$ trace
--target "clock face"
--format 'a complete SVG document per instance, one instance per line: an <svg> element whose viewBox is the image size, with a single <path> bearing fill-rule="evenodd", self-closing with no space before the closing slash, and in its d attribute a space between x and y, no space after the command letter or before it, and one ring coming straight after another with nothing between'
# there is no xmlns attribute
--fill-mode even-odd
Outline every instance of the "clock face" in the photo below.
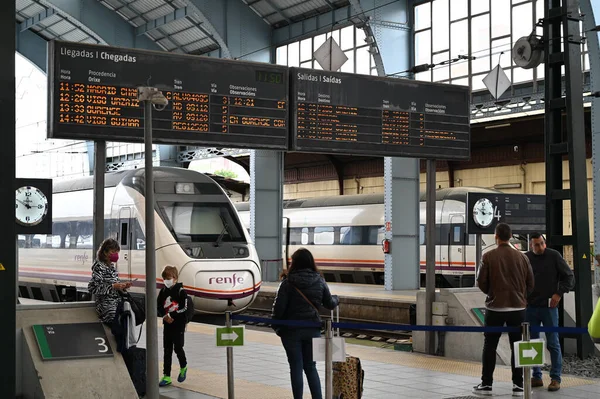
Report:
<svg viewBox="0 0 600 399"><path fill-rule="evenodd" d="M32 186L25 186L16 190L16 221L20 224L26 226L34 226L40 223L46 215L48 210L48 202L47 198L43 192L37 188Z"/></svg>
<svg viewBox="0 0 600 399"><path fill-rule="evenodd" d="M490 226L493 220L494 216L494 207L492 203L489 199L485 198L480 198L475 204L473 208L473 218L476 224L480 227L486 227Z"/></svg>

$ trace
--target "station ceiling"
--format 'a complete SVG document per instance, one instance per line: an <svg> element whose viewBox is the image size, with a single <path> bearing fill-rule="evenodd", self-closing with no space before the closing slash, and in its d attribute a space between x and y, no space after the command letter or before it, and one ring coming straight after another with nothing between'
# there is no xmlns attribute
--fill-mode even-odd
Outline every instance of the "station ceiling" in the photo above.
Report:
<svg viewBox="0 0 600 399"><path fill-rule="evenodd" d="M211 29L207 27L207 22L199 11L194 0L95 0L133 26L137 33L145 35L165 51L190 54L204 54L220 48L219 43L211 33ZM58 40L98 44L106 44L102 38L74 17L58 10L48 0L16 0L16 20L21 31L29 29L46 40ZM234 0L244 4L261 18L267 24L275 29L347 6L350 2L346 0Z"/></svg>

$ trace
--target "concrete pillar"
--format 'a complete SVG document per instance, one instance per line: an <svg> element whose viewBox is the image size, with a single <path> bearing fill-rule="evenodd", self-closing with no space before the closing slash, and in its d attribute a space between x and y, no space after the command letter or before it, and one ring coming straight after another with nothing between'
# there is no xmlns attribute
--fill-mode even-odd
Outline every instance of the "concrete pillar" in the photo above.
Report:
<svg viewBox="0 0 600 399"><path fill-rule="evenodd" d="M282 230L283 212L282 208L283 196L283 172L284 168L282 152L263 150L252 150L250 158L250 232L262 264L262 275L263 281L277 281L282 268Z"/></svg>
<svg viewBox="0 0 600 399"><path fill-rule="evenodd" d="M391 252L385 255L384 271L385 285L385 290L419 289L420 283L420 267L419 234L420 214L419 193L420 185L419 178L420 174L419 159L386 157L384 161L384 197L385 235L386 239L391 240Z"/></svg>

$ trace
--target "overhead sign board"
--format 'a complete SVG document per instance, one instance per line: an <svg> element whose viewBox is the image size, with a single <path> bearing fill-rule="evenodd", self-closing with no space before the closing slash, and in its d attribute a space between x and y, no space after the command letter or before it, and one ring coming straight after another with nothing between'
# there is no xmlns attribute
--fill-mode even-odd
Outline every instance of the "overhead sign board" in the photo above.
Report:
<svg viewBox="0 0 600 399"><path fill-rule="evenodd" d="M234 327L216 327L216 347L223 347L244 346L244 336L245 330L244 326L238 326Z"/></svg>
<svg viewBox="0 0 600 399"><path fill-rule="evenodd" d="M544 341L540 339L535 339L528 341L520 341L514 342L515 367L519 368L520 367L543 366L546 360L545 358Z"/></svg>
<svg viewBox="0 0 600 399"><path fill-rule="evenodd" d="M104 357L112 357L113 353L109 343L102 323L98 322L92 323L56 324L38 325L34 325L33 329L40 351L43 360L59 360Z"/></svg>
<svg viewBox="0 0 600 399"><path fill-rule="evenodd" d="M546 197L542 195L516 194L488 193L468 193L467 204L467 234L493 234L498 223L508 223L514 233L526 234L536 232L544 233L546 228Z"/></svg>
<svg viewBox="0 0 600 399"><path fill-rule="evenodd" d="M435 159L470 159L470 112L469 101L470 91L468 87L420 82L403 79L377 77L298 68L290 68L292 114L292 146L296 151L381 156L428 158Z"/></svg>
<svg viewBox="0 0 600 399"><path fill-rule="evenodd" d="M55 41L48 43L49 114L48 121L48 137L79 140L144 141L144 110L137 99L137 87L152 86L162 90L169 102L165 109L153 111L153 140L158 143L175 144L212 145L245 148L287 150L289 137L288 116L288 68L281 66L169 53Z"/></svg>

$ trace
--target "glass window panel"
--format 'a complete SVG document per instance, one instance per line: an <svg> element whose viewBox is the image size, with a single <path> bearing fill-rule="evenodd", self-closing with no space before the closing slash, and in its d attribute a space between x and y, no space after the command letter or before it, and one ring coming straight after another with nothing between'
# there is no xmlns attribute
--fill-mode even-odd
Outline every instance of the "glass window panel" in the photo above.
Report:
<svg viewBox="0 0 600 399"><path fill-rule="evenodd" d="M354 50L350 50L343 53L348 57L348 60L344 63L340 69L341 72L355 73L354 66Z"/></svg>
<svg viewBox="0 0 600 399"><path fill-rule="evenodd" d="M314 245L332 245L334 242L334 227L315 227L314 232Z"/></svg>
<svg viewBox="0 0 600 399"><path fill-rule="evenodd" d="M449 9L448 4L449 0L437 0L433 2L433 34L435 39L433 42L433 52L449 49L449 40L448 35L449 31Z"/></svg>
<svg viewBox="0 0 600 399"><path fill-rule="evenodd" d="M425 227L424 225L420 225L419 228L419 245L425 245Z"/></svg>
<svg viewBox="0 0 600 399"><path fill-rule="evenodd" d="M313 58L312 53L312 39L305 39L300 42L300 60L303 61L309 60Z"/></svg>
<svg viewBox="0 0 600 399"><path fill-rule="evenodd" d="M326 38L333 37L337 44L339 45L340 43L340 31L339 29L332 32L326 34Z"/></svg>
<svg viewBox="0 0 600 399"><path fill-rule="evenodd" d="M355 28L356 42L356 46L360 46L364 44L365 43L366 35L364 30L362 29Z"/></svg>
<svg viewBox="0 0 600 399"><path fill-rule="evenodd" d="M515 41L522 37L527 36L532 32L533 28L532 19L532 15L533 11L531 3L527 3L513 8L513 30L512 28L513 41Z"/></svg>
<svg viewBox="0 0 600 399"><path fill-rule="evenodd" d="M468 22L465 20L451 24L451 58L456 59L460 55L468 55ZM453 77L460 76L468 75L468 61L460 60L451 64L451 73Z"/></svg>
<svg viewBox="0 0 600 399"><path fill-rule="evenodd" d="M489 2L486 0L471 0L471 15L475 15L480 13L489 11Z"/></svg>
<svg viewBox="0 0 600 399"><path fill-rule="evenodd" d="M372 54L371 54L370 58L371 62L370 61L371 68L376 68L376 65L375 60Z"/></svg>
<svg viewBox="0 0 600 399"><path fill-rule="evenodd" d="M416 6L415 9L415 30L419 30L429 28L431 24L431 3L429 2L424 4Z"/></svg>
<svg viewBox="0 0 600 399"><path fill-rule="evenodd" d="M586 71L590 70L590 67L589 54L584 54L583 57L583 67L582 67L584 71Z"/></svg>
<svg viewBox="0 0 600 399"><path fill-rule="evenodd" d="M324 33L313 38L313 52L317 50L326 40L326 36Z"/></svg>
<svg viewBox="0 0 600 399"><path fill-rule="evenodd" d="M479 52L484 51L488 51L490 46L489 27L489 13L472 19L471 30L471 34L472 48L473 56L480 56Z"/></svg>
<svg viewBox="0 0 600 399"><path fill-rule="evenodd" d="M312 68L312 61L307 61L309 62L304 62L299 65L303 68Z"/></svg>
<svg viewBox="0 0 600 399"><path fill-rule="evenodd" d="M472 91L481 90L481 89L485 89L485 84L484 86L483 80L486 75L487 74L479 74L481 75L476 75L472 77Z"/></svg>
<svg viewBox="0 0 600 399"><path fill-rule="evenodd" d="M511 67L511 57L512 51L511 47L510 38L506 38L498 39L492 41L492 46L491 50L493 59L492 60L492 64L495 66L498 62L498 58L500 59L500 63L503 68ZM501 51L505 53L500 57Z"/></svg>
<svg viewBox="0 0 600 399"><path fill-rule="evenodd" d="M510 0L495 0L491 2L492 4L491 18L492 22L492 37L496 37L505 35L510 34L510 13L511 5Z"/></svg>
<svg viewBox="0 0 600 399"><path fill-rule="evenodd" d="M545 66L543 63L537 67L537 76L538 80L543 80L545 75Z"/></svg>
<svg viewBox="0 0 600 399"><path fill-rule="evenodd" d="M450 70L449 65L438 65L441 62L448 61L449 57L449 52L446 52L434 55L433 56L433 63L436 64L437 66L433 69L433 81L436 82L444 80L449 79L449 74Z"/></svg>
<svg viewBox="0 0 600 399"><path fill-rule="evenodd" d="M451 20L455 20L463 18L468 16L468 0L452 0L451 5L450 13Z"/></svg>
<svg viewBox="0 0 600 399"><path fill-rule="evenodd" d="M378 73L376 68L372 68L371 71L371 75L374 76L378 76Z"/></svg>
<svg viewBox="0 0 600 399"><path fill-rule="evenodd" d="M315 61L313 67L313 69L318 70L323 70L323 69L317 61Z"/></svg>
<svg viewBox="0 0 600 399"><path fill-rule="evenodd" d="M531 69L524 69L522 68L516 67L514 68L513 69L513 84L515 84L523 82L532 81L533 79L533 70Z"/></svg>
<svg viewBox="0 0 600 399"><path fill-rule="evenodd" d="M303 245L307 245L309 240L309 229L307 228L302 228L301 237L301 244Z"/></svg>
<svg viewBox="0 0 600 399"><path fill-rule="evenodd" d="M370 66L370 54L368 51L368 46L367 46L356 49L356 73L361 74L370 74L371 67Z"/></svg>
<svg viewBox="0 0 600 399"><path fill-rule="evenodd" d="M341 43L340 45L343 51L354 47L354 33L355 27L352 25L341 29Z"/></svg>
<svg viewBox="0 0 600 399"><path fill-rule="evenodd" d="M352 227L340 227L340 245L361 245L362 243L363 229L365 228L362 226L356 226Z"/></svg>
<svg viewBox="0 0 600 399"><path fill-rule="evenodd" d="M487 52L483 53L479 53L476 59L472 61L472 73L474 74L482 72L488 72L491 70L490 61L490 57Z"/></svg>
<svg viewBox="0 0 600 399"><path fill-rule="evenodd" d="M544 18L544 0L534 0L536 4L535 3L536 15L536 20L539 21L539 20Z"/></svg>
<svg viewBox="0 0 600 399"><path fill-rule="evenodd" d="M430 82L431 80L431 70L415 74L415 78L416 80Z"/></svg>
<svg viewBox="0 0 600 399"><path fill-rule="evenodd" d="M451 83L455 85L466 86L468 86L468 78L462 78L460 79L453 79Z"/></svg>
<svg viewBox="0 0 600 399"><path fill-rule="evenodd" d="M415 61L416 65L427 64L431 63L431 30L428 30L415 34Z"/></svg>
<svg viewBox="0 0 600 399"><path fill-rule="evenodd" d="M295 42L288 45L288 66L293 67L298 67L300 63L299 54L299 42Z"/></svg>
<svg viewBox="0 0 600 399"><path fill-rule="evenodd" d="M276 63L280 65L287 65L287 46L282 46L277 48L276 53Z"/></svg>

